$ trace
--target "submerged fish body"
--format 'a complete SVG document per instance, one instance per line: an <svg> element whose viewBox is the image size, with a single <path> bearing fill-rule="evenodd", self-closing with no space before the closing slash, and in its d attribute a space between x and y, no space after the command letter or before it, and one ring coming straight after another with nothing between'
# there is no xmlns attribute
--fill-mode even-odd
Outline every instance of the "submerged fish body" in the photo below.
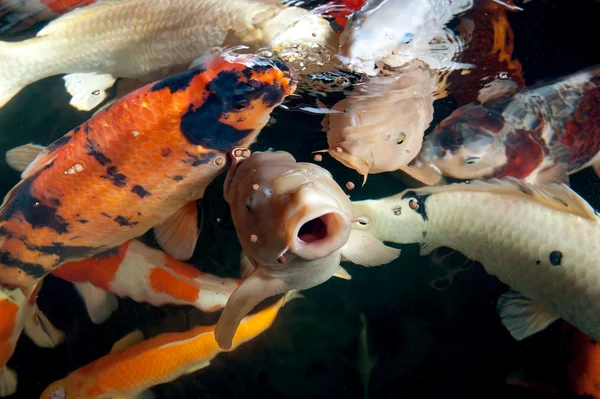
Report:
<svg viewBox="0 0 600 399"><path fill-rule="evenodd" d="M399 169L411 174L412 170L408 165L418 154L421 149L424 133L433 118L433 103L435 99L434 93L437 87L437 74L417 62L393 77L375 77L360 85L344 99L335 104L332 112L327 114L322 123L323 129L327 134L330 155L348 167L354 169L366 178L370 174L395 171Z"/></svg>
<svg viewBox="0 0 600 399"><path fill-rule="evenodd" d="M74 283L83 299L93 322L101 323L111 314L115 307L107 295L115 294L120 297L129 297L138 302L145 302L154 306L173 305L190 305L206 312L213 312L223 308L232 292L240 285L238 280L217 277L200 271L193 266L173 258L161 251L147 246L135 239L121 245L117 251L112 250L98 256L80 261L67 263L54 270L53 275L60 278Z"/></svg>
<svg viewBox="0 0 600 399"><path fill-rule="evenodd" d="M97 0L0 0L0 11L4 8L10 11L17 12L25 16L33 16L40 20L47 19L63 14L75 8L94 3Z"/></svg>
<svg viewBox="0 0 600 399"><path fill-rule="evenodd" d="M74 10L53 21L40 31L37 37L20 42L0 42L0 107L7 102L24 87L45 77L61 74L72 74L65 77L72 94L85 89L89 84L98 85L97 91L102 92L113 84L115 78L131 78L149 82L185 69L195 59L216 46L244 44L256 49L262 47L273 48L287 44L287 39L314 41L325 46L335 36L324 19L298 7L285 7L276 1L252 0L129 0L125 1L104 0ZM101 101L97 101L90 105L77 108L90 110Z"/></svg>
<svg viewBox="0 0 600 399"><path fill-rule="evenodd" d="M452 64L451 60L455 56L452 44L445 42L449 35L443 28L457 15L473 7L473 0L370 0L357 12L351 18L340 38L340 48L338 57L345 66L357 72L375 76L378 72L377 63L381 62L389 66L396 67L420 58L433 68L446 68ZM444 45L440 46L433 45L432 40L444 38Z"/></svg>
<svg viewBox="0 0 600 399"><path fill-rule="evenodd" d="M366 265L377 265L389 262L396 258L399 251L380 246L367 247L371 243L363 242L351 236L350 226L352 214L350 201L328 171L314 164L296 162L293 156L285 152L263 152L253 154L237 168L231 168L226 182L224 194L226 201L230 204L232 217L244 253L255 269L231 296L217 325L216 336L221 347L228 348L235 329L241 318L265 298L292 290L308 289L325 282L337 272L342 258Z"/></svg>
<svg viewBox="0 0 600 399"><path fill-rule="evenodd" d="M469 258L482 264L486 271L520 293L510 292L501 297L498 308L502 321L516 339L522 339L544 328L560 316L596 340L600 338L600 269L598 263L600 256L600 219L585 201L565 185L532 185L513 179L505 179L408 190L396 195L378 200L353 202L354 217L359 221L352 228L367 231L379 240L405 244L420 243L424 255L436 247L445 246L459 251Z"/></svg>
<svg viewBox="0 0 600 399"><path fill-rule="evenodd" d="M188 71L146 86L130 94L96 115L42 151L22 174L22 181L9 192L0 210L0 279L3 283L28 288L64 262L84 259L119 245L160 224L202 196L206 186L227 166L226 153L237 147L250 145L269 119L271 111L295 88L288 69L282 63L248 55L237 56L226 53Z"/></svg>
<svg viewBox="0 0 600 399"><path fill-rule="evenodd" d="M594 67L577 73L543 86L522 90L511 96L505 96L479 104L471 103L456 110L429 135L425 139L420 158L423 162L435 165L443 175L461 179L478 179L511 176L535 183L568 182L568 175L590 166L600 164L600 67Z"/></svg>
<svg viewBox="0 0 600 399"><path fill-rule="evenodd" d="M196 371L209 365L210 361L222 351L215 340L214 326L197 326L186 332L174 333L166 333L121 349L116 344L112 352L74 371L64 378L48 386L39 399L89 399L134 398L156 385L173 381L182 376ZM233 349L253 339L271 326L286 298L285 297L266 309L243 319L233 341Z"/></svg>

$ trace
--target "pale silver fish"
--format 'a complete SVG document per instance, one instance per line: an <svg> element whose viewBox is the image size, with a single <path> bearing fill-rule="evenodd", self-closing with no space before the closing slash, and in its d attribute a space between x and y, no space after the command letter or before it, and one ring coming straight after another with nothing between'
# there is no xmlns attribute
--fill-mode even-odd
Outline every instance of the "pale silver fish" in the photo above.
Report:
<svg viewBox="0 0 600 399"><path fill-rule="evenodd" d="M403 191L399 194L382 199L353 202L354 217L358 220L352 227L383 241L405 244L420 243L422 254L427 254L436 247L445 246L459 251L472 260L480 262L488 273L495 276L513 289L500 298L497 308L503 323L514 337L520 340L543 329L560 316L597 341L600 336L600 219L590 205L565 184L533 185L512 178L502 180L476 181L465 183Z"/></svg>
<svg viewBox="0 0 600 399"><path fill-rule="evenodd" d="M357 12L353 14L340 38L340 45L338 57L346 67L356 72L375 76L379 71L378 62L395 68L415 59L421 59L433 68L465 67L467 65L457 64L452 61L461 47L460 39L444 28L455 16L472 8L474 0L370 0Z"/></svg>
<svg viewBox="0 0 600 399"><path fill-rule="evenodd" d="M328 280L337 272L342 258L368 267L388 263L398 257L400 251L385 246L375 239L366 240L360 232L351 234L352 206L347 196L327 170L311 163L297 163L291 154L284 152L258 152L253 154L237 168L232 167L229 171L225 185L224 197L230 205L232 217L243 251L255 269L230 297L216 327L216 338L221 348L230 348L232 338L241 319L259 303L266 298L294 289L299 290L311 288Z"/></svg>
<svg viewBox="0 0 600 399"><path fill-rule="evenodd" d="M49 76L64 74L67 88L74 98L71 104L81 110L91 110L106 98L105 90L113 85L116 78L129 78L149 82L186 69L192 61L216 46L246 44L252 52L260 48L281 49L293 43L315 43L325 46L337 46L337 39L328 22L319 15L297 7L287 7L275 0L101 0L94 4L74 10L49 23L34 38L18 42L0 42L0 106L4 105L25 86Z"/></svg>
<svg viewBox="0 0 600 399"><path fill-rule="evenodd" d="M439 76L420 62L414 62L395 76L377 77L369 79L366 83L357 85L345 98L334 105L333 110L325 116L322 123L323 129L327 134L330 155L348 167L354 169L366 179L369 174L373 174L400 170L422 181L429 181L428 176L419 169L410 166L411 161L419 154L422 146L424 133L433 119L433 104Z"/></svg>

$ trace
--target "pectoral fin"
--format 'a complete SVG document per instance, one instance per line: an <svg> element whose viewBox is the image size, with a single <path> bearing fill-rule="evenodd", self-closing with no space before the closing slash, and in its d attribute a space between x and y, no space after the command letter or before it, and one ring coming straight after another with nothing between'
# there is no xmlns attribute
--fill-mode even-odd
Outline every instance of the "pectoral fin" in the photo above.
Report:
<svg viewBox="0 0 600 399"><path fill-rule="evenodd" d="M138 329L136 329L121 339L116 342L111 349L110 353L116 353L135 345L143 341L144 337L143 333Z"/></svg>
<svg viewBox="0 0 600 399"><path fill-rule="evenodd" d="M334 272L333 276L336 277L346 280L351 280L352 278L350 274L341 266L339 266L335 273Z"/></svg>
<svg viewBox="0 0 600 399"><path fill-rule="evenodd" d="M23 172L46 147L45 146L29 143L12 149L6 152L6 160L9 166L15 170L19 172Z"/></svg>
<svg viewBox="0 0 600 399"><path fill-rule="evenodd" d="M363 266L377 266L389 263L397 258L400 254L400 250L385 245L371 234L370 232L366 231L353 229L350 234L348 241L345 246L341 248L341 253L344 259Z"/></svg>
<svg viewBox="0 0 600 399"><path fill-rule="evenodd" d="M266 275L258 268L249 276L244 281L234 292L229 299L215 329L215 338L221 349L228 350L231 348L233 338L241 320L257 305L265 299L278 294L285 293L288 289L286 283L280 279L276 279Z"/></svg>
<svg viewBox="0 0 600 399"><path fill-rule="evenodd" d="M536 184L548 184L555 183L569 185L569 177L566 168L562 165L555 165L539 172L536 179Z"/></svg>
<svg viewBox="0 0 600 399"><path fill-rule="evenodd" d="M543 307L530 299L515 291L509 290L499 298L497 305L497 310L503 324L514 338L520 341L530 336L547 328L550 324L559 319L559 315L549 312Z"/></svg>
<svg viewBox="0 0 600 399"><path fill-rule="evenodd" d="M42 312L35 306L34 310L28 320L25 322L24 329L25 334L39 347L46 348L54 348L63 342L65 337L63 332L56 328L52 324Z"/></svg>
<svg viewBox="0 0 600 399"><path fill-rule="evenodd" d="M85 305L90 318L94 324L100 324L106 321L110 316L118 307L118 301L115 295L107 292L95 286L88 282L73 282L74 285L81 297Z"/></svg>
<svg viewBox="0 0 600 399"><path fill-rule="evenodd" d="M72 97L70 104L75 108L81 111L89 111L95 108L106 99L107 95L106 90L112 87L117 80L110 74L84 73L74 73L64 76L66 90Z"/></svg>
<svg viewBox="0 0 600 399"><path fill-rule="evenodd" d="M198 207L195 201L187 204L161 224L153 229L155 237L158 243L168 254L177 259L182 261L189 260L192 256L194 252L200 232L201 225Z"/></svg>

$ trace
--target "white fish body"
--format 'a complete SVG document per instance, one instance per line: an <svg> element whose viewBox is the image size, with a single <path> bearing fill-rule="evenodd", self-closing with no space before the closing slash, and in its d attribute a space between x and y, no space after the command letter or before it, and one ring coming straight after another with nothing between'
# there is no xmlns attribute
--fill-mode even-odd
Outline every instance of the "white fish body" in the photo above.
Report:
<svg viewBox="0 0 600 399"><path fill-rule="evenodd" d="M324 19L305 10L282 6L278 1L266 0L102 0L97 3L74 10L51 22L38 33L37 37L19 42L0 42L0 106L4 105L25 86L46 77L61 74L88 74L105 87L92 87L96 91L110 87L111 82L105 83L98 75L108 74L114 78L128 78L152 81L188 67L191 62L215 46L243 44L256 48L265 47L271 48L283 45L291 36L300 41L305 39L327 43L335 36ZM291 32L274 29L274 21L293 24ZM322 28L316 32L316 25Z"/></svg>
<svg viewBox="0 0 600 399"><path fill-rule="evenodd" d="M338 57L346 66L356 72L375 75L379 72L375 63L382 62L388 66L397 67L416 59L424 60L431 68L439 69L454 66L452 61L460 47L460 43L455 43L455 37L445 29L445 25L457 15L473 7L473 0L372 0L367 2L363 8L353 15L340 39L340 49Z"/></svg>
<svg viewBox="0 0 600 399"><path fill-rule="evenodd" d="M423 255L438 246L446 246L459 251L471 259L482 263L486 271L531 300L527 300L513 293L506 294L499 302L498 309L503 322L515 338L522 339L544 328L559 316L595 339L600 339L600 219L585 201L565 185L530 185L514 179L506 179L409 190L388 198L353 203L355 218L362 221L352 228L367 230L380 240L401 243L421 243Z"/></svg>

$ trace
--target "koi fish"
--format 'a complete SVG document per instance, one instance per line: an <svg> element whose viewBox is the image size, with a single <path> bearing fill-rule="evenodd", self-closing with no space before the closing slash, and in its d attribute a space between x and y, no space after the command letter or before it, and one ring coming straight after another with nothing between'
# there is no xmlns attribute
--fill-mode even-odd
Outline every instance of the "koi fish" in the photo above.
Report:
<svg viewBox="0 0 600 399"><path fill-rule="evenodd" d="M224 197L231 207L231 214L243 252L254 269L229 299L216 327L216 338L221 348L228 349L238 324L243 317L265 298L293 290L308 289L325 282L338 272L342 259L368 266L387 263L397 258L400 251L386 247L376 240L366 241L359 235L351 235L352 210L349 199L328 171L314 164L296 162L293 156L285 152L255 152L239 166L230 168L224 187Z"/></svg>
<svg viewBox="0 0 600 399"><path fill-rule="evenodd" d="M421 150L424 134L433 118L433 104L438 80L437 75L419 62L409 66L393 76L371 78L366 83L355 86L355 90L347 94L346 98L335 104L332 112L327 113L322 122L323 129L326 133L329 146L328 153L347 167L354 169L366 179L369 174L388 172L400 170L421 180L427 181L427 175L409 165Z"/></svg>
<svg viewBox="0 0 600 399"><path fill-rule="evenodd" d="M70 103L80 110L91 110L106 98L106 89L111 87L117 78L135 79L147 83L185 69L192 61L214 47L243 44L251 47L250 51L262 48L275 49L286 48L292 43L316 43L323 46L337 46L337 39L328 22L318 15L297 7L286 7L275 0L207 0L187 1L165 0L130 0L126 1L100 0L93 4L73 10L46 25L35 38L18 42L0 42L0 106L4 105L25 86L49 76L64 74L67 88L75 100Z"/></svg>
<svg viewBox="0 0 600 399"><path fill-rule="evenodd" d="M588 203L565 185L553 184L535 186L510 177L504 180L480 181L408 190L384 199L353 202L353 210L356 221L352 226L380 240L402 244L420 243L423 256L437 247L445 246L461 252L470 259L481 263L487 272L513 289L499 297L497 308L502 322L514 338L521 340L543 329L560 317L595 339L600 338L600 291L595 283L600 274L598 263L600 256L600 218ZM561 230L566 234L554 234Z"/></svg>
<svg viewBox="0 0 600 399"><path fill-rule="evenodd" d="M186 259L191 256L197 237L197 211L195 201L202 196L206 187L227 166L226 154L235 148L249 146L269 119L271 111L295 89L295 82L284 64L255 56L224 53L185 72L146 86L126 96L56 141L40 153L22 174L22 180L9 192L0 210L0 282L29 289L61 264L88 258L120 245L154 227L157 239L163 248L178 259Z"/></svg>
<svg viewBox="0 0 600 399"><path fill-rule="evenodd" d="M76 370L64 378L48 386L39 399L76 399L134 398L156 385L169 382L208 366L211 360L222 351L217 344L214 333L214 326L198 326L186 332L162 334L139 343L140 334L133 334L116 343L111 352L95 361ZM269 328L286 300L286 296L269 307L242 320L233 340L232 350L254 338Z"/></svg>
<svg viewBox="0 0 600 399"><path fill-rule="evenodd" d="M67 263L54 270L52 275L74 283L83 298L93 323L102 323L116 309L110 303L109 295L115 294L120 297L129 297L137 302L145 302L154 306L173 305L190 305L206 312L212 312L222 309L233 292L240 284L238 280L218 277L201 272L193 266L175 259L161 251L147 246L136 240L132 240L113 250L95 257L76 262Z"/></svg>
<svg viewBox="0 0 600 399"><path fill-rule="evenodd" d="M23 329L37 346L49 348L54 347L63 342L64 334L53 326L44 314L37 308L36 300L41 284L39 284L29 297L26 297L21 289L7 287L0 284L0 397L12 395L17 389L17 375L15 371L6 366L15 349L19 337Z"/></svg>
<svg viewBox="0 0 600 399"><path fill-rule="evenodd" d="M521 90L511 96L503 96L480 104L472 103L457 109L426 137L419 158L423 163L435 166L443 175L461 179L486 179L512 176L533 183L568 182L568 176L591 165L598 172L600 165L600 67L592 67L546 85Z"/></svg>
<svg viewBox="0 0 600 399"><path fill-rule="evenodd" d="M444 28L455 16L468 10L473 6L473 0L369 0L359 11L353 14L341 36L338 57L345 67L355 72L373 76L378 74L381 68L377 64L384 64L391 67L398 67L419 58L434 69L461 68L469 66L452 62L462 45L454 34Z"/></svg>
<svg viewBox="0 0 600 399"><path fill-rule="evenodd" d="M599 399L600 395L600 343L563 321L561 328L561 334L553 350L557 351L557 364L553 367L557 375L535 377L531 375L529 368L510 374L505 381L511 385L516 385L535 389L543 392L573 394L588 398Z"/></svg>
<svg viewBox="0 0 600 399"><path fill-rule="evenodd" d="M335 21L339 25L344 29L348 18L352 13L357 11L364 6L366 0L334 0L327 3L327 5L331 6L331 10L327 10L327 14L331 16Z"/></svg>

